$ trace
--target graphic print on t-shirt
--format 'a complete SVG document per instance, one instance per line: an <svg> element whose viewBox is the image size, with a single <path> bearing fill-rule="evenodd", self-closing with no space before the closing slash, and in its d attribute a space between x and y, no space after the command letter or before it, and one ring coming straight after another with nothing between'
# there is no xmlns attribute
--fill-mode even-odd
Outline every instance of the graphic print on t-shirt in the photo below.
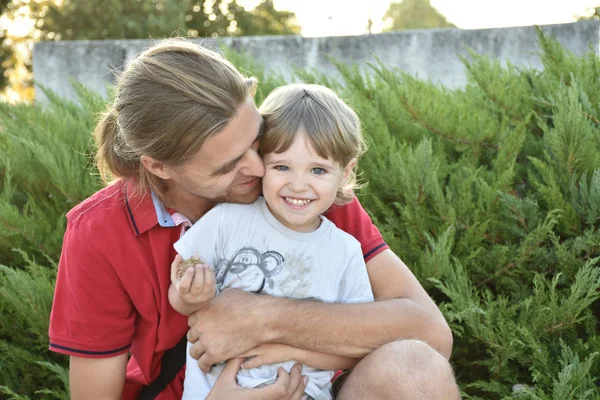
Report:
<svg viewBox="0 0 600 400"><path fill-rule="evenodd" d="M311 297L311 290L313 283L313 279L311 275L317 264L314 257L296 252L285 253L285 276L278 277L279 293L285 293L287 296L299 299L314 299L314 293Z"/></svg>
<svg viewBox="0 0 600 400"><path fill-rule="evenodd" d="M262 253L254 247L245 247L240 249L229 259L223 258L219 258L215 267L216 273L216 284L219 291L228 288L233 288L256 293L261 293L267 285L271 290L274 285L273 277L279 273L283 268L284 264L284 259L282 255L275 251L269 251Z"/></svg>

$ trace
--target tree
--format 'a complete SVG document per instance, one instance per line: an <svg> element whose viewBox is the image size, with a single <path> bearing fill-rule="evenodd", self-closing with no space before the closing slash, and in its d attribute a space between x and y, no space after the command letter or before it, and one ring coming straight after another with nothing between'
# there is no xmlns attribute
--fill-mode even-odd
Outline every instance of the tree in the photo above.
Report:
<svg viewBox="0 0 600 400"><path fill-rule="evenodd" d="M274 8L274 4L272 0L264 0L253 10L249 12L243 11L237 14L236 22L238 31L235 33L240 36L271 35L300 34L302 30L297 23L295 13L288 11L279 11Z"/></svg>
<svg viewBox="0 0 600 400"><path fill-rule="evenodd" d="M9 82L13 91L23 100L33 100L33 89L31 83L31 57L28 50L23 53L22 48L30 49L32 42L43 40L92 40L115 39L137 39L169 37L174 35L192 37L219 37L224 36L300 34L301 29L293 12L276 10L272 0L263 0L255 9L248 11L234 0L112 0L100 1L78 0L0 0L0 5L4 11L4 16L10 20L17 20L23 16L34 21L34 28L28 36L5 41L2 47L3 32L0 32L0 61L4 74L4 81L0 80L0 91Z"/></svg>
<svg viewBox="0 0 600 400"><path fill-rule="evenodd" d="M274 8L272 0L265 0L253 10L247 11L234 0L111 0L104 2L91 2L87 0L66 0L60 3L55 0L40 0L30 3L31 13L42 40L65 40L134 39L171 36L175 34L193 37L213 37L239 35L262 35L300 33L299 25L294 24L295 14L288 11L279 11Z"/></svg>
<svg viewBox="0 0 600 400"><path fill-rule="evenodd" d="M595 6L597 7L588 8L587 11L587 15L583 16L575 16L575 17L577 21L588 20L592 20L596 21L600 20L600 6Z"/></svg>
<svg viewBox="0 0 600 400"><path fill-rule="evenodd" d="M6 71L11 68L14 64L14 53L10 47L10 40L7 40L8 32L6 28L5 28L0 31L0 66L2 73L0 76L0 91L7 85L8 81L8 77ZM0 0L0 13L3 14L7 8L11 0Z"/></svg>
<svg viewBox="0 0 600 400"><path fill-rule="evenodd" d="M403 0L400 2L392 2L382 19L388 24L384 31L390 31L416 29L429 29L434 28L457 27L447 20L436 8L432 7L429 0Z"/></svg>

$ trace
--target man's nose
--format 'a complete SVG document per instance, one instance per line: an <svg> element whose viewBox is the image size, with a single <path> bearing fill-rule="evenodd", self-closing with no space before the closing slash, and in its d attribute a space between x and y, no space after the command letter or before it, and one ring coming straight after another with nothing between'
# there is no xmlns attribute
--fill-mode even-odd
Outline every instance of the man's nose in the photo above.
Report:
<svg viewBox="0 0 600 400"><path fill-rule="evenodd" d="M241 173L247 176L263 177L265 172L264 164L262 159L258 153L254 148L250 148L246 153L242 161L244 164L240 170Z"/></svg>

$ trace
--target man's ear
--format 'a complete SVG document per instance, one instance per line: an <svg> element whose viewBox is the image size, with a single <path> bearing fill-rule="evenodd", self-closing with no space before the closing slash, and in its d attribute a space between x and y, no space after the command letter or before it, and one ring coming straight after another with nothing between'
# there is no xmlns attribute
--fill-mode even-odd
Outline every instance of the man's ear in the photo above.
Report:
<svg viewBox="0 0 600 400"><path fill-rule="evenodd" d="M357 159L353 157L344 168L343 175L343 182L346 183L351 176L354 169L357 164Z"/></svg>
<svg viewBox="0 0 600 400"><path fill-rule="evenodd" d="M166 166L163 162L158 161L149 156L143 155L141 157L141 161L144 167L151 173L155 175L164 180L167 180L171 178L172 170Z"/></svg>

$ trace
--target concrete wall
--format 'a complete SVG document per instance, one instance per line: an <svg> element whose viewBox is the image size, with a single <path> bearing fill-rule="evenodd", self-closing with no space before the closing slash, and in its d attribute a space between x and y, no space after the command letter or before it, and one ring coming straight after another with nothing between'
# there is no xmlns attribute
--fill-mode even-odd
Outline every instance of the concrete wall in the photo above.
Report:
<svg viewBox="0 0 600 400"><path fill-rule="evenodd" d="M466 54L468 48L520 66L542 67L537 54L539 50L535 27L516 27L510 28L475 30L445 29L405 31L359 36L306 38L298 36L274 36L225 38L220 41L233 49L244 51L266 66L267 70L275 70L290 78L291 65L313 68L335 76L337 72L327 57L331 57L347 64L356 63L362 66L379 58L385 65L397 67L423 78L438 82L449 87L459 87L466 83L465 70L458 56ZM33 54L33 70L36 83L47 87L68 98L75 96L68 80L74 79L105 94L108 85L115 81L113 71L122 69L136 54L154 42L150 40L115 40L111 41L80 41L46 42L35 44ZM600 51L600 21L584 21L578 23L542 26L543 31L553 36L569 50L578 55L588 52L591 47L596 54ZM198 40L211 46L218 46L219 42L211 39ZM36 98L43 101L43 94L38 88Z"/></svg>

